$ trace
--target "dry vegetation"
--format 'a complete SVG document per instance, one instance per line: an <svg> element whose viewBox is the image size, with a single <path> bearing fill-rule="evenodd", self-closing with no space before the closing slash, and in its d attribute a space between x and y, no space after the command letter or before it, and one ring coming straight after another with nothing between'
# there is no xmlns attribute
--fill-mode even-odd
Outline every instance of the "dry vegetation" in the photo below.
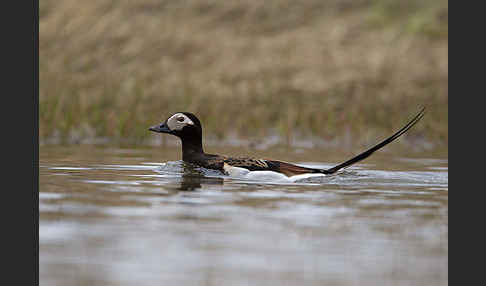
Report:
<svg viewBox="0 0 486 286"><path fill-rule="evenodd" d="M407 138L409 142L426 140L436 146L448 146L448 0L410 1L374 0L308 0L304 1L282 0L257 1L178 0L116 0L62 1L40 0L40 135L42 143L54 138L70 143L97 137L105 137L140 142L153 137L146 129L176 111L190 111L199 115L204 125L206 136L223 139L228 134L250 139L278 133L283 138L350 138L359 145L373 142L398 128L424 105L428 107L428 114Z"/></svg>

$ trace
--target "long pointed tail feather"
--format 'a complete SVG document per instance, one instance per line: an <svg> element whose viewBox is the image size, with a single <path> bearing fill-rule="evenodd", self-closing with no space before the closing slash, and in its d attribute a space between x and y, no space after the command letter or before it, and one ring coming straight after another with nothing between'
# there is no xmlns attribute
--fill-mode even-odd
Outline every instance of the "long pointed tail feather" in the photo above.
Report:
<svg viewBox="0 0 486 286"><path fill-rule="evenodd" d="M424 116L425 112L425 106L421 110L414 118L398 131L394 134L373 147L350 159L334 167L327 169L321 170L322 173L327 174L331 174L336 172L339 170L349 166L358 162L368 157L373 153L378 150L390 143L410 129L414 125Z"/></svg>

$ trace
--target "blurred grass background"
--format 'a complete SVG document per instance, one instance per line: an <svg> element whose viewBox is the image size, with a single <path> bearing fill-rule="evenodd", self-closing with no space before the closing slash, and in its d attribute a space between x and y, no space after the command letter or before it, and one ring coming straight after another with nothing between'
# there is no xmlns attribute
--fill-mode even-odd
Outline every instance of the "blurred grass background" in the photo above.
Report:
<svg viewBox="0 0 486 286"><path fill-rule="evenodd" d="M265 0L232 1L214 0L116 0L62 1L40 0L39 76L40 80L40 143L84 143L96 138L108 138L110 142L145 143L157 136L146 129L178 110L196 113L203 123L205 137L221 141L229 136L237 138L261 138L274 134L287 143L297 139L316 138L355 145L375 143L399 128L423 106L427 106L427 113L423 120L408 133L402 143L447 148L448 138L448 0L327 0Z"/></svg>

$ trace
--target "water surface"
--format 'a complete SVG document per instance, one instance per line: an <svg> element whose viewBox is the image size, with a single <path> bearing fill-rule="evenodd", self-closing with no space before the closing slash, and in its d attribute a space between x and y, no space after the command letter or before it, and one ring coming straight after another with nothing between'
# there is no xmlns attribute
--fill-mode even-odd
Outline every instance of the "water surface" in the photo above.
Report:
<svg viewBox="0 0 486 286"><path fill-rule="evenodd" d="M448 279L448 154L396 154L385 150L335 175L288 183L238 179L188 166L179 161L180 148L122 148L87 146L40 146L40 182L39 205L40 285L447 285ZM330 167L353 156L350 152L332 153L319 150L291 150L251 151L239 149L225 149L223 153L269 157L316 167Z"/></svg>

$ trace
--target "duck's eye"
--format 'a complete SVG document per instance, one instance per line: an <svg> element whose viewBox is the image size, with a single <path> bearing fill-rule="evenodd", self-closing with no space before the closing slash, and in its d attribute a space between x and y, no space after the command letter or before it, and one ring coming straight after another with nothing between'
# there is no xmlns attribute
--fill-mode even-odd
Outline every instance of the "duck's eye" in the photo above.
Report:
<svg viewBox="0 0 486 286"><path fill-rule="evenodd" d="M184 117L177 117L176 121L177 120L179 122L184 122Z"/></svg>

